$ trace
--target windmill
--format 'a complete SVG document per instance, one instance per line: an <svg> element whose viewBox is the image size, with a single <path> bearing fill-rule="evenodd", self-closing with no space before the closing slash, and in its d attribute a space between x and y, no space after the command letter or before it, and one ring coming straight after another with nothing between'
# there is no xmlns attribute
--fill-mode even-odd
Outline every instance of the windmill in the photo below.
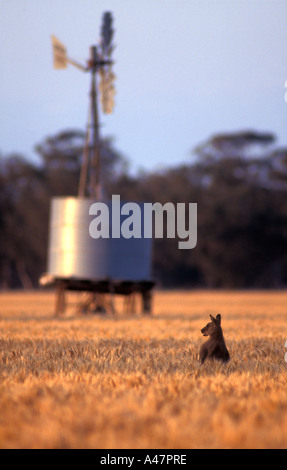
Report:
<svg viewBox="0 0 287 470"><path fill-rule="evenodd" d="M56 37L52 36L54 68L65 69L70 64L85 72L91 72L90 100L87 127L80 176L78 195L52 198L50 217L47 272L40 277L40 285L52 286L56 287L56 315L65 313L66 291L78 291L86 294L79 307L81 311L99 310L103 308L108 312L115 313L113 301L115 295L125 296L127 308L134 310L134 295L142 297L142 308L145 314L151 312L151 291L155 283L151 278L152 238L125 238L122 234L118 237L101 237L94 240L89 233L91 203L102 201L100 173L100 148L98 110L98 97L104 113L108 114L113 111L115 90L114 85L115 76L112 70L113 63L112 54L114 49L113 40L112 16L109 11L103 14L100 43L90 48L90 56L85 66L68 57L66 48ZM113 201L106 201L108 208L112 211Z"/></svg>
<svg viewBox="0 0 287 470"><path fill-rule="evenodd" d="M113 61L111 56L114 49L112 42L114 32L112 26L113 20L111 12L104 12L101 30L101 38L98 46L91 46L90 51L90 56L86 65L84 65L68 57L66 47L53 35L51 36L53 49L53 63L55 69L65 69L70 64L85 72L91 72L90 106L89 107L88 120L80 178L78 196L83 198L87 195L98 200L101 198L100 163L101 163L100 154L99 122L98 117L98 90L100 95L100 101L103 113L108 114L113 113L115 89L114 84L115 76L112 70ZM99 83L97 83L97 74L99 78Z"/></svg>

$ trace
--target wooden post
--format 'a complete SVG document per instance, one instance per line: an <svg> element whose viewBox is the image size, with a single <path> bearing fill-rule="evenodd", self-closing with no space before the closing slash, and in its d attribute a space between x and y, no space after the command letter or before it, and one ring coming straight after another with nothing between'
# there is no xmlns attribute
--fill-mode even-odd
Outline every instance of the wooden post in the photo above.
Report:
<svg viewBox="0 0 287 470"><path fill-rule="evenodd" d="M142 292L142 299L143 313L146 314L151 314L152 306L152 295L151 290L147 290Z"/></svg>
<svg viewBox="0 0 287 470"><path fill-rule="evenodd" d="M65 313L66 302L65 295L65 284L61 283L62 284L58 284L56 288L56 298L55 315L58 316L59 316Z"/></svg>

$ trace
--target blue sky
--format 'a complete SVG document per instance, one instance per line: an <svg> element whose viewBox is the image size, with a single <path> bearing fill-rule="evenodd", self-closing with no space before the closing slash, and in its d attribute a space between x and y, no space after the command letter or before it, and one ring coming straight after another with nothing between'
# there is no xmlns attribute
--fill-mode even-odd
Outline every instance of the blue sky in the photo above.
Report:
<svg viewBox="0 0 287 470"><path fill-rule="evenodd" d="M84 130L87 122L90 76L71 66L64 70L53 70L50 34L57 36L67 47L69 56L83 63L88 59L90 46L98 43L103 12L113 12L116 48L114 53L116 81L116 106L112 115L100 115L102 136L112 136L117 149L130 160L133 172L139 169L154 170L188 161L195 146L217 133L248 129L275 132L280 145L287 145L287 105L284 99L287 76L287 0L48 0L0 0L0 54L1 72L0 103L0 153L6 155L16 152L36 161L34 146L49 135L55 135L58 131L75 128Z"/></svg>

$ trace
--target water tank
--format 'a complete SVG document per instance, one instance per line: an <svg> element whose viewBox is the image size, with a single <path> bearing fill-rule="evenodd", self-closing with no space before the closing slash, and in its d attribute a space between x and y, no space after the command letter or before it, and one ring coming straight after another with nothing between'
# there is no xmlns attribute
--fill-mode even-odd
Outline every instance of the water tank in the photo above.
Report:
<svg viewBox="0 0 287 470"><path fill-rule="evenodd" d="M52 199L51 204L48 255L48 274L61 278L70 278L94 280L110 279L117 280L142 281L151 279L152 238L124 238L121 234L120 238L99 238L95 239L90 236L89 227L95 216L89 214L90 206L97 201L89 198L64 197ZM108 208L111 221L112 207L112 201L104 201ZM137 203L142 209L144 203ZM121 207L125 202L120 202Z"/></svg>

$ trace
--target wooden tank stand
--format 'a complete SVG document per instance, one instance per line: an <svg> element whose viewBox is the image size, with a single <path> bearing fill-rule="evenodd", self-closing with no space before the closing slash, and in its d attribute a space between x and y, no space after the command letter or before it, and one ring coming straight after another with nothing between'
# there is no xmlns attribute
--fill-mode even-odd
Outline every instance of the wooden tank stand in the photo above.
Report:
<svg viewBox="0 0 287 470"><path fill-rule="evenodd" d="M55 315L58 316L65 314L67 302L67 297L66 295L68 291L74 291L83 292L84 295L77 308L77 313L87 313L96 312L104 313L115 314L114 296L119 295L124 296L124 313L135 313L136 299L139 296L141 300L141 312L144 314L151 314L152 310L152 290L155 284L155 281L123 281L105 280L97 281L77 279L74 278L70 279L47 276L43 275L39 284L55 288Z"/></svg>

